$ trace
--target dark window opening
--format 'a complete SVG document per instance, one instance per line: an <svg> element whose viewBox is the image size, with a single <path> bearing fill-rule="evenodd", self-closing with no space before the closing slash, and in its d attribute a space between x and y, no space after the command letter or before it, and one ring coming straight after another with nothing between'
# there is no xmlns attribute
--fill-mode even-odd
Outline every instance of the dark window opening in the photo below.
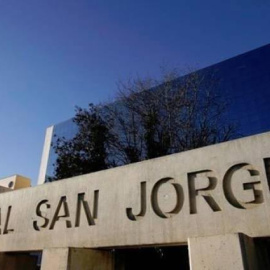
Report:
<svg viewBox="0 0 270 270"><path fill-rule="evenodd" d="M189 270L188 246L175 246L173 247L163 247L147 248L125 249L119 249L115 251L116 265L115 270L147 270L151 269L160 270L175 270L173 269L182 270Z"/></svg>

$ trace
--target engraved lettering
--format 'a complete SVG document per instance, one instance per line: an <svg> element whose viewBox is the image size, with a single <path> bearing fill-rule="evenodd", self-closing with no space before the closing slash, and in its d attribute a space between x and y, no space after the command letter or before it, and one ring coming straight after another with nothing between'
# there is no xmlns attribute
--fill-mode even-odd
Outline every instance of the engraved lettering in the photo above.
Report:
<svg viewBox="0 0 270 270"><path fill-rule="evenodd" d="M44 220L43 224L39 225L38 223L39 222L35 220L33 223L33 226L35 230L40 231L40 228L46 228L49 223L49 219L46 216L46 212L45 214L42 210L41 212L41 208L44 204L48 210L50 208L50 204L48 204L48 200L41 200L43 201L39 202L36 208L36 215Z"/></svg>
<svg viewBox="0 0 270 270"><path fill-rule="evenodd" d="M197 202L196 197L201 196L202 196L207 203L214 212L221 211L221 209L215 199L214 199L211 191L215 189L217 184L217 178L214 176L212 171L208 170L203 170L205 171L201 171L190 173L188 173L188 182L189 194L190 210L190 214L196 214L197 212Z"/></svg>
<svg viewBox="0 0 270 270"><path fill-rule="evenodd" d="M132 208L127 208L126 211L127 216L130 220L135 221L145 216L147 207L146 206L146 182L141 182L140 203L141 207L140 212L136 215L133 214Z"/></svg>
<svg viewBox="0 0 270 270"><path fill-rule="evenodd" d="M54 227L57 221L61 220L59 219L64 219L66 223L66 227L69 228L73 227L72 226L70 219L69 221L70 215L68 205L66 200L66 196L62 196L60 199L54 215L50 226L49 228L50 230L54 229ZM63 213L62 215L59 214L62 209Z"/></svg>
<svg viewBox="0 0 270 270"><path fill-rule="evenodd" d="M94 194L93 215L92 216L88 202L84 200L85 193L79 193L78 196L77 203L77 207L75 223L75 227L79 227L80 225L81 214L81 210L82 206L88 222L88 226L95 225L95 220L93 219L97 219L98 211L98 205L99 191L95 189Z"/></svg>
<svg viewBox="0 0 270 270"><path fill-rule="evenodd" d="M181 185L177 183L174 183L174 179L169 177L168 177L160 179L160 180L154 185L151 196L151 202L153 210L155 214L162 218L168 218L173 216L179 213L182 208L184 200L184 195L183 190ZM176 195L176 201L175 206L171 211L167 212L162 211L159 204L158 198L158 194L160 187L166 183L171 184L174 188Z"/></svg>
<svg viewBox="0 0 270 270"><path fill-rule="evenodd" d="M267 181L269 191L270 189L270 158L265 158L264 160L264 164Z"/></svg>
<svg viewBox="0 0 270 270"><path fill-rule="evenodd" d="M228 202L233 206L240 209L246 209L251 208L255 206L264 202L261 183L260 178L260 174L258 170L254 169L252 165L245 163L241 163L243 164L238 164L231 167L226 173L223 180L223 186L224 194Z"/></svg>
<svg viewBox="0 0 270 270"><path fill-rule="evenodd" d="M14 232L14 229L9 229L8 226L11 212L12 208L12 206L9 206L8 209L5 223L4 227L3 234L7 234L11 232Z"/></svg>

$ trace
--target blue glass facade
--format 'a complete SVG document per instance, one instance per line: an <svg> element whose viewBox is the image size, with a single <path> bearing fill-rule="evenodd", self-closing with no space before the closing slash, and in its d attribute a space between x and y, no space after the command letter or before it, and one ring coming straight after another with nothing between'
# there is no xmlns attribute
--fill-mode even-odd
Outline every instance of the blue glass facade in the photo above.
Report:
<svg viewBox="0 0 270 270"><path fill-rule="evenodd" d="M239 137L247 136L265 132L270 130L270 66L270 44L257 49L232 58L208 67L198 71L200 75L215 74L215 77L219 79L218 89L217 90L224 94L229 100L229 107L227 116L229 120L237 123L239 127ZM66 139L70 139L76 134L77 128L71 119L54 126L52 141L57 137L65 137ZM56 155L52 147L51 148L49 154L46 174L46 178L54 175L54 169L53 165L56 159Z"/></svg>
<svg viewBox="0 0 270 270"><path fill-rule="evenodd" d="M270 121L269 117L270 109L270 69L269 65L270 61L270 45L265 46L260 48L246 53L201 70L202 73L213 69L217 73L217 77L221 79L220 86L220 90L226 93L231 103L229 110L230 117L236 119L240 126L240 132L242 136L246 136L265 132L270 130Z"/></svg>

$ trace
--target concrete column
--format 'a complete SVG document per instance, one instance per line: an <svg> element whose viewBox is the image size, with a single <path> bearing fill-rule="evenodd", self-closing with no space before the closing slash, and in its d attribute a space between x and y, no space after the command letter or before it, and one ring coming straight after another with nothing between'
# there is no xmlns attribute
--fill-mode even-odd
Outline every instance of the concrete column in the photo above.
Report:
<svg viewBox="0 0 270 270"><path fill-rule="evenodd" d="M88 249L78 248L55 248L53 249L47 249L43 250L42 260L41 265L41 270L49 270L53 269L62 270L78 270L76 269L85 270L113 270L114 266L113 254L109 251L104 251Z"/></svg>
<svg viewBox="0 0 270 270"><path fill-rule="evenodd" d="M0 253L0 269L9 270L17 270L21 269L34 270L36 269L37 262L37 258L36 256L32 256L26 253Z"/></svg>
<svg viewBox="0 0 270 270"><path fill-rule="evenodd" d="M204 237L190 238L188 240L189 253L190 269L193 270L217 270L215 269L224 270L232 269L237 270L245 270L250 269L254 270L259 269L257 263L256 254L254 246L253 239L245 235L241 234L228 234L226 235L221 235Z"/></svg>
<svg viewBox="0 0 270 270"><path fill-rule="evenodd" d="M46 176L46 172L49 159L50 149L53 136L53 134L54 126L52 126L47 128L45 138L44 144L41 161L39 173L38 180L38 185L43 184L44 184Z"/></svg>

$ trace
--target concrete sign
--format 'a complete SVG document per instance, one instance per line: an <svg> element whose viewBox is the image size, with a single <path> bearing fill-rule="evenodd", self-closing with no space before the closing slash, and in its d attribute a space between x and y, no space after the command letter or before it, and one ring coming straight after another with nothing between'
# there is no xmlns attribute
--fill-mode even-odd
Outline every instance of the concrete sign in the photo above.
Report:
<svg viewBox="0 0 270 270"><path fill-rule="evenodd" d="M270 132L255 136L181 153L134 164L72 178L61 181L21 190L4 193L0 195L1 224L0 239L0 251L41 250L45 248L64 247L104 247L133 246L186 243L188 238L241 232L252 237L265 236L270 236L270 196L268 183L270 176Z"/></svg>

